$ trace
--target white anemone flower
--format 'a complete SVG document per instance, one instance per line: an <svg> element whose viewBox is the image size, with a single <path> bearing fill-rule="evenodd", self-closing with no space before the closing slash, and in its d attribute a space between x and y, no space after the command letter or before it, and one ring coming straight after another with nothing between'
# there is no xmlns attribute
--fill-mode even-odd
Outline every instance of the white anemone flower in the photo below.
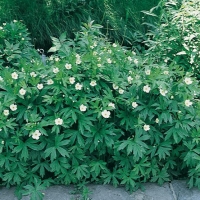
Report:
<svg viewBox="0 0 200 200"><path fill-rule="evenodd" d="M77 90L81 90L83 86L82 84L78 83L75 85L75 89Z"/></svg>
<svg viewBox="0 0 200 200"><path fill-rule="evenodd" d="M55 124L58 125L62 125L63 123L63 119L59 118L55 119Z"/></svg>
<svg viewBox="0 0 200 200"><path fill-rule="evenodd" d="M110 112L110 111L105 110L101 112L102 116L105 118L109 118L111 113Z"/></svg>
<svg viewBox="0 0 200 200"><path fill-rule="evenodd" d="M41 134L39 130L36 130L36 131L32 133L32 138L38 140Z"/></svg>
<svg viewBox="0 0 200 200"><path fill-rule="evenodd" d="M55 82L51 79L47 80L47 85L51 85Z"/></svg>
<svg viewBox="0 0 200 200"><path fill-rule="evenodd" d="M74 77L70 77L69 80L70 84L74 84L75 82L75 78Z"/></svg>
<svg viewBox="0 0 200 200"><path fill-rule="evenodd" d="M132 107L135 108L139 105L135 102L132 102Z"/></svg>
<svg viewBox="0 0 200 200"><path fill-rule="evenodd" d="M80 104L80 111L85 112L87 108L88 107L82 104L81 106Z"/></svg>
<svg viewBox="0 0 200 200"><path fill-rule="evenodd" d="M192 84L193 80L192 82L191 78L187 78L187 76L184 80L184 82L188 85Z"/></svg>
<svg viewBox="0 0 200 200"><path fill-rule="evenodd" d="M115 108L115 104L111 102L107 105L110 107Z"/></svg>
<svg viewBox="0 0 200 200"><path fill-rule="evenodd" d="M8 116L9 114L9 110L4 110L4 112L3 112L5 116Z"/></svg>
<svg viewBox="0 0 200 200"><path fill-rule="evenodd" d="M12 104L11 103L10 108L12 111L16 111L17 109L17 105L16 104Z"/></svg>
<svg viewBox="0 0 200 200"><path fill-rule="evenodd" d="M143 91L147 93L149 93L151 89L149 86L150 85L146 85L143 87Z"/></svg>
<svg viewBox="0 0 200 200"><path fill-rule="evenodd" d="M43 84L37 84L37 88L40 90L43 89Z"/></svg>
<svg viewBox="0 0 200 200"><path fill-rule="evenodd" d="M189 100L185 100L185 105L188 107L192 105L193 103Z"/></svg>
<svg viewBox="0 0 200 200"><path fill-rule="evenodd" d="M14 71L11 75L13 79L16 79L14 80L18 79L18 74L15 72Z"/></svg>
<svg viewBox="0 0 200 200"><path fill-rule="evenodd" d="M143 127L143 128L145 131L149 131L150 130L150 126L145 124Z"/></svg>
<svg viewBox="0 0 200 200"><path fill-rule="evenodd" d="M22 95L22 96L26 94L26 90L22 88L19 90L20 95Z"/></svg>
<svg viewBox="0 0 200 200"><path fill-rule="evenodd" d="M53 73L55 73L55 74L59 72L59 70L56 66L56 68L53 68Z"/></svg>
<svg viewBox="0 0 200 200"><path fill-rule="evenodd" d="M67 63L65 64L65 68L69 70L70 69L72 68L72 65Z"/></svg>
<svg viewBox="0 0 200 200"><path fill-rule="evenodd" d="M97 85L96 81L94 80L93 79L90 83L90 85L94 87L95 86Z"/></svg>

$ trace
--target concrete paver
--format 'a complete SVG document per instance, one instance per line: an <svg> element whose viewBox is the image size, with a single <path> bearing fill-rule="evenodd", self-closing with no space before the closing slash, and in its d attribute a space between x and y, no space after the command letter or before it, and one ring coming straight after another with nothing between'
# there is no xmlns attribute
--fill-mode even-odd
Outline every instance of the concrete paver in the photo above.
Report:
<svg viewBox="0 0 200 200"><path fill-rule="evenodd" d="M89 196L91 200L200 200L200 192L197 188L189 189L187 186L185 181L179 180L175 180L170 183L166 183L160 186L154 183L144 183L145 191L138 190L131 194L122 187L116 188L110 185L88 185L88 188L91 192ZM71 186L65 186L60 185L56 186L51 186L43 192L45 193L44 200L82 200L80 194L72 194L75 189ZM15 188L0 188L0 200L18 200L14 195ZM24 196L21 200L30 200L29 196Z"/></svg>

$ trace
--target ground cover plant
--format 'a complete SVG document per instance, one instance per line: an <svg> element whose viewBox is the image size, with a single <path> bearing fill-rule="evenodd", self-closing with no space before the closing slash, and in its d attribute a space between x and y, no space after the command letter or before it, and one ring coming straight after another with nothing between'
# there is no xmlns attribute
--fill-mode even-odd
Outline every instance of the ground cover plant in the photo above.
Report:
<svg viewBox="0 0 200 200"><path fill-rule="evenodd" d="M49 51L53 54L44 65L38 57L33 54L29 62L23 62L19 59L18 65L13 65L13 60L4 59L0 67L0 184L6 186L17 185L16 193L19 199L24 195L30 195L33 200L43 198L43 190L52 184L62 184L66 185L73 184L83 185L90 182L125 186L127 190L132 191L142 187L142 183L149 181L161 184L174 178L187 178L189 187L196 186L200 188L199 179L200 170L199 163L199 136L200 124L199 83L192 72L186 72L183 67L174 62L169 63L148 52L141 54L129 50L116 43L110 43L100 31L102 26L90 21L83 24L81 31L77 33L74 40L66 39L66 32L58 38L52 37L53 46ZM7 47L3 46L2 51Z"/></svg>

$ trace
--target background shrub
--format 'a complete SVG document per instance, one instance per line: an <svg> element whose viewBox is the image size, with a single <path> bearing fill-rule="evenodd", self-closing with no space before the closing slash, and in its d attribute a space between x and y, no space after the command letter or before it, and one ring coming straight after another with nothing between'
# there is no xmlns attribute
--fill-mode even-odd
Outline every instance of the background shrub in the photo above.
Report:
<svg viewBox="0 0 200 200"><path fill-rule="evenodd" d="M187 72L192 72L199 80L200 68L199 70L200 54L200 28L199 24L200 20L200 2L197 0L192 0L188 1L184 0L180 2L178 1L161 1L158 7L158 9L160 5L162 7L161 11L160 20L159 18L160 23L155 27L157 28L148 33L150 39L146 43L149 49L148 54L154 55L159 61L163 60L169 64L173 62L180 66Z"/></svg>
<svg viewBox="0 0 200 200"><path fill-rule="evenodd" d="M46 67L37 60L30 64L20 63L19 69L2 67L0 81L0 122L0 151L0 179L2 185L17 185L18 196L31 194L32 199L42 198L42 190L52 184L75 184L93 182L117 185L123 185L129 190L135 190L140 187L142 183L149 181L161 184L174 178L189 177L189 186L199 186L199 131L200 121L199 102L197 98L199 94L199 83L190 73L186 74L182 68L173 63L169 64L159 60L155 56L138 54L122 47L117 43L110 43L98 30L102 27L90 21L82 27L82 31L77 33L74 40L68 40L65 33L58 38L52 38L54 45L49 51L56 52L48 59Z"/></svg>
<svg viewBox="0 0 200 200"><path fill-rule="evenodd" d="M20 62L32 62L33 57L34 58L38 58L38 54L34 48L33 50L33 46L30 42L30 38L26 26L22 23L15 20L13 22L9 23L3 23L0 27L0 64L5 67L7 66L16 68L20 66Z"/></svg>
<svg viewBox="0 0 200 200"><path fill-rule="evenodd" d="M114 41L119 41L119 43L131 46L135 43L141 42L143 36L140 32L135 33L137 30L145 34L147 27L140 25L142 24L144 15L139 11L144 10L148 10L154 6L156 6L159 0L152 0L150 1L146 0L140 1L136 0L132 1L124 0L125 1L114 0L110 1L106 0L92 0L94 1L86 0L44 0L40 1L36 0L28 1L30 0L5 0L0 2L0 23L9 22L14 19L19 20L23 20L23 22L28 28L31 34L32 42L36 48L42 48L47 50L52 46L50 36L59 37L65 30L68 38L74 38L74 32L80 31L81 22L87 22L88 18L94 19L96 23L103 25L104 29L101 31ZM151 21L150 17L147 18Z"/></svg>

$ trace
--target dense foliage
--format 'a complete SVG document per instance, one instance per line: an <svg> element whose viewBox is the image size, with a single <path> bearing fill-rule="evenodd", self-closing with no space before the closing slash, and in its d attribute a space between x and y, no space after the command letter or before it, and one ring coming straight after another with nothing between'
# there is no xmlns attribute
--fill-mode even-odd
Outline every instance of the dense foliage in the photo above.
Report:
<svg viewBox="0 0 200 200"><path fill-rule="evenodd" d="M8 23L3 23L0 27L0 64L5 67L8 66L17 68L20 64L20 62L31 62L31 61L34 57L38 57L38 53L34 48L33 50L33 46L30 42L30 38L25 25L20 22L16 20L12 21L14 22Z"/></svg>
<svg viewBox="0 0 200 200"><path fill-rule="evenodd" d="M157 35L153 31L146 43L150 48L141 54L123 47L118 43L111 43L101 32L102 26L89 21L81 26L81 31L77 32L74 39L67 39L67 34L63 33L59 38L51 37L53 45L49 50L53 55L47 59L45 66L35 49L32 49L26 28L21 22L16 21L0 25L0 48L1 52L0 77L0 184L4 186L17 185L16 193L19 198L23 195L30 195L32 200L43 199L42 191L51 184L74 184L83 185L90 182L118 185L122 185L131 191L138 189L146 181L161 183L177 178L187 178L189 187L196 186L200 189L200 155L200 108L199 97L200 93L199 82L195 77L195 71L186 70L181 63L176 60L176 56L168 51L167 41L163 41L162 31ZM165 12L167 17L174 8L173 5L167 3ZM193 50L199 48L195 38L191 38ZM197 29L198 24L194 23L193 30ZM188 15L188 20L195 16ZM195 56L194 65L198 63ZM176 33L174 37L178 38Z"/></svg>
<svg viewBox="0 0 200 200"><path fill-rule="evenodd" d="M148 33L149 37L149 40L145 42L147 45L149 50L148 53L149 54L156 56L159 61L164 60L169 64L173 62L182 67L186 71L194 73L197 78L200 79L200 69L199 65L200 61L200 0L185 0L180 3L177 1L161 1L157 8L161 7L163 8L160 17L159 21L160 21L154 30Z"/></svg>
<svg viewBox="0 0 200 200"><path fill-rule="evenodd" d="M95 22L104 26L102 30L104 34L105 34L114 41L118 41L124 44L133 45L134 41L137 43L143 39L135 36L140 34L134 31L141 31L143 34L146 30L148 28L142 25L144 15L140 11L149 9L158 4L159 0L145 0L141 1L137 0L114 0L110 1L106 0L30 0L4 0L0 2L0 23L11 21L14 19L19 20L23 20L23 22L28 28L31 34L32 43L38 48L48 49L51 45L51 41L50 36L59 37L60 34L66 31L68 38L74 38L74 32L80 31L81 22L86 22L90 16ZM151 17L148 17L148 21L151 21Z"/></svg>

